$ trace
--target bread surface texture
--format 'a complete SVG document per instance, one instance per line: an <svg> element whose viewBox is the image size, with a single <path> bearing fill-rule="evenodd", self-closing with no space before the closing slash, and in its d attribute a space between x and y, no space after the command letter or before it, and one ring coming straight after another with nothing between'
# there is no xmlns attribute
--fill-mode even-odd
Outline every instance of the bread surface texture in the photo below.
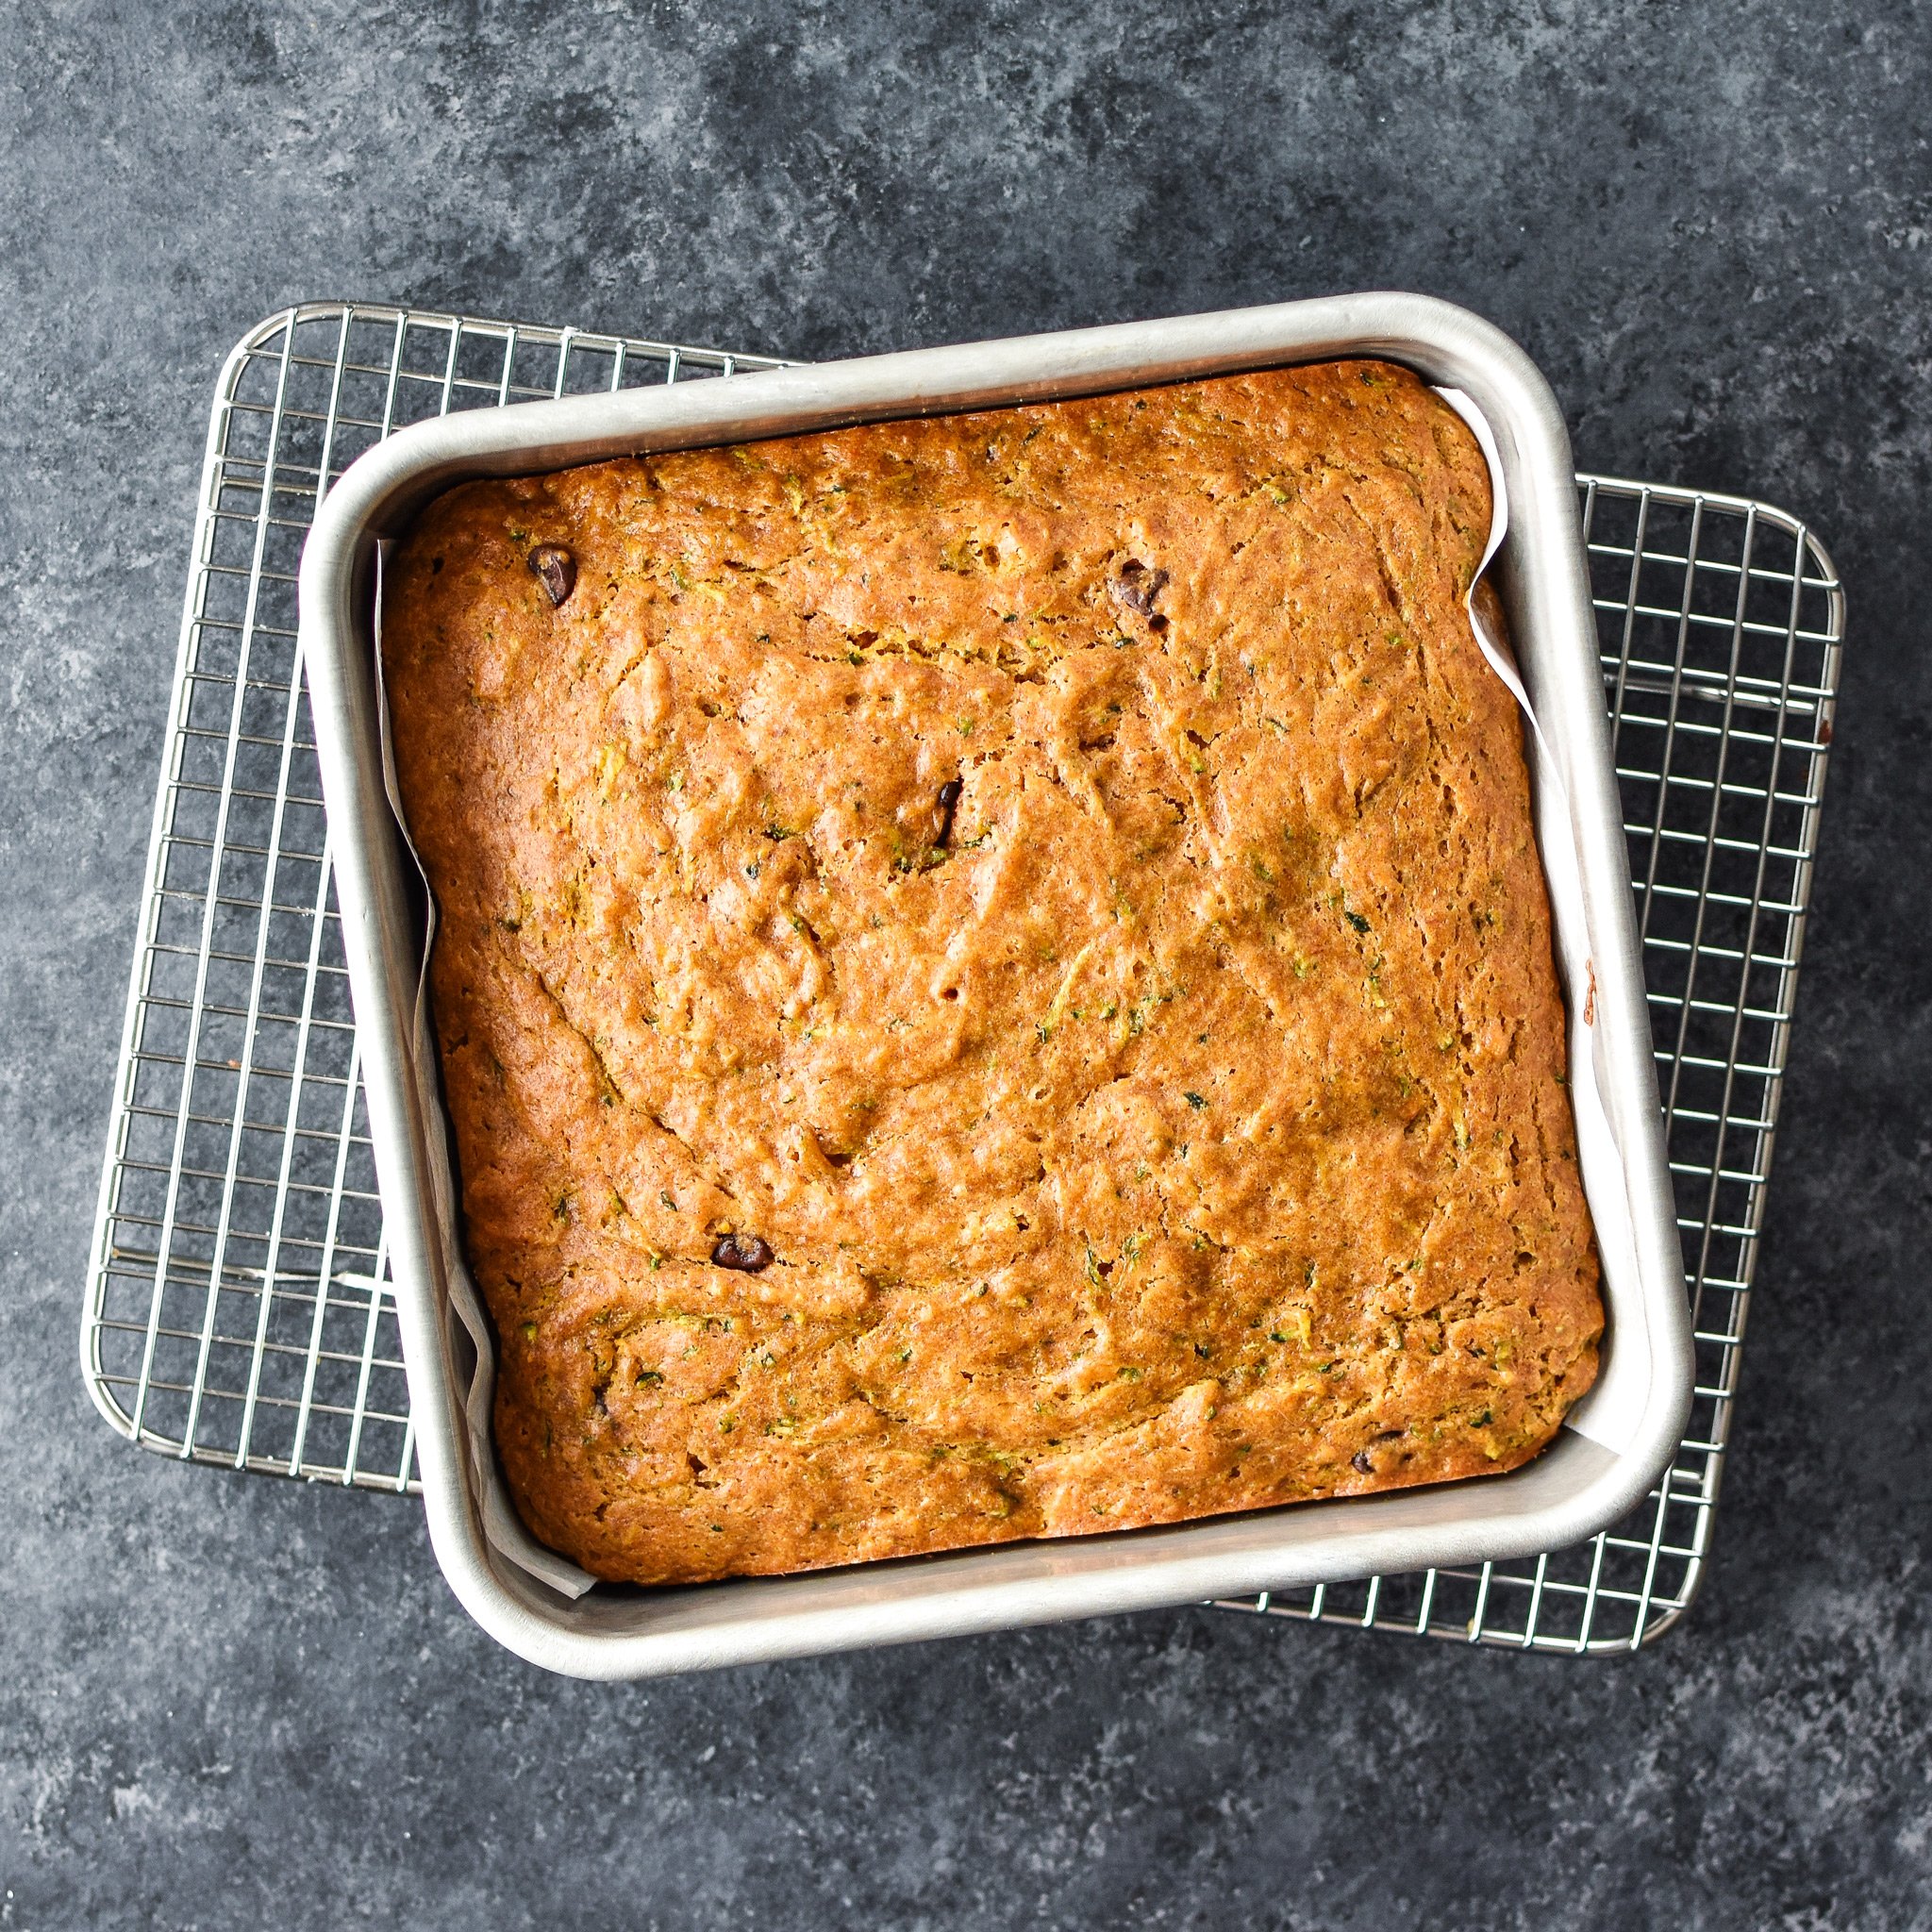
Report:
<svg viewBox="0 0 1932 1932"><path fill-rule="evenodd" d="M535 1535L603 1578L679 1583L1139 1525L1507 1470L1538 1453L1593 1378L1602 1320L1518 713L1478 652L1463 605L1491 520L1488 471L1470 430L1409 372L1342 362L472 483L440 497L387 560L382 654L402 798L440 912L430 978L468 1258L500 1337L495 1436L515 1504Z"/></svg>

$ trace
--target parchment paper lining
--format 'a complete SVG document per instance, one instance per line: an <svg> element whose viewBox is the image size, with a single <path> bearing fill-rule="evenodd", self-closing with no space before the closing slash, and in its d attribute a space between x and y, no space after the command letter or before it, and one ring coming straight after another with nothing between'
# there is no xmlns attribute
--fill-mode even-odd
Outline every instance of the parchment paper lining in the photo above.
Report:
<svg viewBox="0 0 1932 1932"><path fill-rule="evenodd" d="M384 787L395 823L423 887L426 908L424 941L411 1027L411 1064L425 1128L426 1158L438 1234L441 1240L451 1304L475 1349L475 1365L464 1407L473 1466L478 1476L481 1522L486 1540L501 1556L573 1601L586 1593L599 1579L532 1539L508 1500L491 1430L495 1374L495 1345L491 1324L464 1258L448 1143L449 1131L437 1072L440 1062L429 1008L428 970L439 916L428 875L408 831L396 773L382 651L383 582L390 542L378 541L375 565L375 677Z"/></svg>
<svg viewBox="0 0 1932 1932"><path fill-rule="evenodd" d="M1605 1274L1635 1285L1639 1277L1633 1222L1617 1132L1603 1101L1602 1036L1595 1024L1595 983L1574 819L1558 759L1541 726L1507 640L1489 624L1475 591L1508 532L1508 506L1502 464L1491 426L1468 394L1440 387L1435 391L1468 425L1481 447L1491 477L1492 513L1489 537L1465 603L1473 633L1486 660L1514 697L1528 724L1538 845L1550 895L1556 964L1566 992L1571 1097L1578 1134L1578 1155ZM381 645L383 586L389 541L378 541L375 565L375 672L382 772L391 811L422 884L427 909L411 1031L413 1073L425 1123L445 1129L428 1134L429 1175L453 1307L475 1349L475 1366L464 1408L474 1466L479 1477L481 1523L488 1542L507 1560L574 1601L599 1580L531 1538L507 1498L491 1428L495 1376L494 1341L489 1320L463 1257L428 998L428 969L438 913L425 870L408 832L396 774ZM1565 1424L1588 1436L1589 1396L1567 1416Z"/></svg>
<svg viewBox="0 0 1932 1932"><path fill-rule="evenodd" d="M1634 1210L1620 1136L1604 1098L1608 1080L1602 1029L1596 1024L1596 986L1587 902L1577 850L1579 834L1560 762L1533 708L1507 638L1491 627L1475 591L1507 535L1508 509L1503 467L1491 425L1466 392L1440 387L1435 391L1463 419L1476 438L1489 465L1492 492L1491 530L1466 602L1474 635L1488 663L1511 692L1527 722L1536 835L1551 903L1553 951L1566 996L1570 1095L1577 1132L1577 1152L1604 1276L1631 1291L1623 1300L1632 1308L1641 1307ZM1600 1412L1613 1415L1617 1399L1605 1374L1565 1417L1565 1426L1595 1441L1591 1418ZM1604 1440L1613 1449L1619 1439L1613 1432Z"/></svg>

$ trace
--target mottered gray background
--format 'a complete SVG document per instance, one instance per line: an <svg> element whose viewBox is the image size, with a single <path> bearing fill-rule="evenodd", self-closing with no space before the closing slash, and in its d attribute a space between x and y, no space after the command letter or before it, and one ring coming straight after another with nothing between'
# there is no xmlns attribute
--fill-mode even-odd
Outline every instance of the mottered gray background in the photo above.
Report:
<svg viewBox="0 0 1932 1932"><path fill-rule="evenodd" d="M1924 1257L1932 1244L1932 659L1923 613L1932 599L1932 15L1910 4L1223 5L656 6L69 5L0 7L0 1927L646 1926L1887 1927L1932 1924L1932 1647ZM1518 335L1554 380L1586 467L1771 496L1815 523L1848 585L1851 639L1783 1129L1713 1570L1689 1622L1633 1660L1531 1658L1192 1610L615 1690L545 1678L491 1646L441 1584L414 1502L181 1468L128 1450L87 1406L74 1341L210 388L224 351L260 314L299 297L355 294L815 358L1378 285L1463 301Z"/></svg>

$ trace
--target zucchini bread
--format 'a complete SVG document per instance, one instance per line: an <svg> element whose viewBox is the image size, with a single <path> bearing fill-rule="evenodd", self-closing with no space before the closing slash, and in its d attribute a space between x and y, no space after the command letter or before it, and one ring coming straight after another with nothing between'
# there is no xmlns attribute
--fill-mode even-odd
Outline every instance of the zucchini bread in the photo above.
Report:
<svg viewBox="0 0 1932 1932"><path fill-rule="evenodd" d="M386 570L383 658L404 809L441 912L430 979L469 1261L499 1334L495 1436L513 1499L534 1534L602 1578L677 1583L1144 1524L1507 1470L1538 1453L1593 1378L1602 1314L1565 1075L1564 1029L1517 710L1477 649L1464 606L1491 515L1488 469L1469 428L1411 373L1377 362L1340 362L465 484L432 504Z"/></svg>

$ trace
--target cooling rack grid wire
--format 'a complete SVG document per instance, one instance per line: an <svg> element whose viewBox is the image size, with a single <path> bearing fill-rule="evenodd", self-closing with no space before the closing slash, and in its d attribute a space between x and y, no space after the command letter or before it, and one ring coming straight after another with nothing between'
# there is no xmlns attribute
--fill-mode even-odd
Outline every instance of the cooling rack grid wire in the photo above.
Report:
<svg viewBox="0 0 1932 1932"><path fill-rule="evenodd" d="M413 1447L308 704L295 651L296 565L321 493L357 456L398 426L453 409L728 374L770 359L370 305L313 304L271 316L242 341L223 369L214 406L84 1315L83 1359L92 1395L113 1426L144 1447L181 1458L374 1488L413 1489ZM1529 1558L1264 1596L1229 1608L1566 1653L1633 1648L1668 1627L1691 1601L1709 1546L1764 1203L1839 672L1844 600L1828 558L1801 523L1763 503L1588 475L1579 481L1696 1339L1697 1399L1675 1459L1649 1501L1591 1543Z"/></svg>

